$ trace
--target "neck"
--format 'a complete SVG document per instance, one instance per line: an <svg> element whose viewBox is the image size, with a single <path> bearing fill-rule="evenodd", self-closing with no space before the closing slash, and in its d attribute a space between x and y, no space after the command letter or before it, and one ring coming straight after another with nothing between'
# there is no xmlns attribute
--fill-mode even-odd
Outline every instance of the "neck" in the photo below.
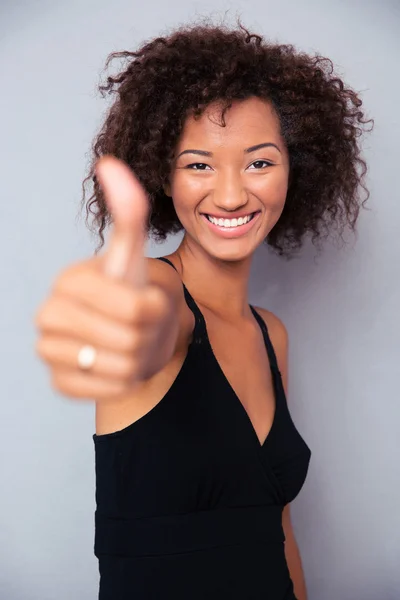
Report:
<svg viewBox="0 0 400 600"><path fill-rule="evenodd" d="M250 275L251 257L238 261L224 261L211 256L198 247L193 247L184 239L174 254L177 258L183 280L196 302L203 307L226 320L233 320L242 319L249 315L248 290L248 283Z"/></svg>

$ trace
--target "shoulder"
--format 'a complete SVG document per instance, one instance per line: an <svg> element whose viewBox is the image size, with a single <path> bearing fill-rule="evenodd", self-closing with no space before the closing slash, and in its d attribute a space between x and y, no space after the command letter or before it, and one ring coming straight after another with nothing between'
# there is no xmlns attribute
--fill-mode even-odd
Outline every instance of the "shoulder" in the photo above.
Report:
<svg viewBox="0 0 400 600"><path fill-rule="evenodd" d="M272 312L266 309L256 306L255 309L260 315L263 319L267 326L268 332L270 336L272 342L274 346L283 347L287 349L288 343L288 334L286 326L280 318Z"/></svg>
<svg viewBox="0 0 400 600"><path fill-rule="evenodd" d="M181 277L178 271L169 264L156 258L147 257L148 280L150 284L161 286L164 291L170 294L175 301L180 325L180 331L178 345L179 349L186 349L192 335L195 325L195 318L186 301Z"/></svg>
<svg viewBox="0 0 400 600"><path fill-rule="evenodd" d="M288 354L289 338L287 328L281 319L272 312L266 309L255 306L254 307L263 319L267 327L269 336L276 355L278 364L282 377L285 390L287 390L288 364Z"/></svg>

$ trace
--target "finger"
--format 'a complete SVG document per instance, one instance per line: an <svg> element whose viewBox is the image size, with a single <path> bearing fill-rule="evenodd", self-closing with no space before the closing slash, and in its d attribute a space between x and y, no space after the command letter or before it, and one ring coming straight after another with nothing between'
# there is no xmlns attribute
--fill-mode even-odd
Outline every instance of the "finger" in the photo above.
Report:
<svg viewBox="0 0 400 600"><path fill-rule="evenodd" d="M124 282L106 278L100 271L83 269L75 269L73 273L66 273L57 280L53 288L53 296L42 306L42 311L47 311L49 306L56 312L58 299L67 300L72 304L89 308L95 312L117 322L131 326L151 324L160 319L170 308L169 296L159 287L152 284L148 285L140 291L134 290ZM57 309L63 311L61 316L65 319L65 304Z"/></svg>
<svg viewBox="0 0 400 600"><path fill-rule="evenodd" d="M140 333L138 326L132 327L108 318L100 314L94 313L91 309L77 303L73 303L68 299L60 296L51 298L40 312L36 315L36 324L43 334L49 334L75 338L82 342L117 352L125 352L132 353L137 346Z"/></svg>
<svg viewBox="0 0 400 600"><path fill-rule="evenodd" d="M74 398L93 400L104 400L111 399L114 401L128 392L130 392L139 384L133 382L129 384L121 381L113 380L92 374L89 372L59 368L52 371L51 382L52 387L64 395Z"/></svg>
<svg viewBox="0 0 400 600"><path fill-rule="evenodd" d="M149 202L144 189L129 167L122 161L112 156L108 155L101 158L96 165L96 174L103 190L106 203L113 220L113 224L107 249L105 255L104 267L107 274L113 277L127 279L134 287L143 287L146 282L144 247L146 238L146 225L149 207Z"/></svg>
<svg viewBox="0 0 400 600"><path fill-rule="evenodd" d="M94 310L113 320L119 321L128 325L134 324L138 308L138 299L137 292L123 281L119 280L113 280L104 276L103 272L97 269L87 269L83 264L82 268L77 268L70 272L66 271L63 275L58 278L53 287L53 294L57 296L66 296L72 302L82 304Z"/></svg>
<svg viewBox="0 0 400 600"><path fill-rule="evenodd" d="M57 336L49 335L45 335L38 340L36 346L36 351L39 356L53 368L57 369L66 370L80 369L78 362L78 356L82 347L82 343L72 338L61 338ZM114 379L124 382L129 383L135 375L136 367L136 362L132 355L128 353L115 352L102 348L96 349L96 357L93 365L90 370L90 375L100 376L106 379Z"/></svg>

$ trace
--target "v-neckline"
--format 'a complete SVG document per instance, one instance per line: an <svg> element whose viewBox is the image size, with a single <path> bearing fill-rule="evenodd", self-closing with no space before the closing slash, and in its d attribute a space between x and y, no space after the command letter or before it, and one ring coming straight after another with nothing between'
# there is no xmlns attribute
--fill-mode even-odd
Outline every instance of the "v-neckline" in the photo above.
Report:
<svg viewBox="0 0 400 600"><path fill-rule="evenodd" d="M259 450L265 447L269 440L277 419L279 396L279 390L277 382L277 374L273 358L274 353L271 342L268 338L267 328L263 319L251 304L248 304L254 317L261 331L264 342L264 347L266 352L272 378L274 401L274 412L271 426L264 440L261 442L251 419L244 405L225 374L213 350L209 337L205 318L183 281L182 282L183 287L185 294L186 300L195 317L195 328L193 334L193 340L198 335L202 335L201 329L204 332L214 360L220 372L244 416L244 418L247 422L252 435ZM179 273L174 264L168 259L164 257L158 257L169 264Z"/></svg>
<svg viewBox="0 0 400 600"><path fill-rule="evenodd" d="M278 406L278 389L276 379L276 374L273 367L265 333L261 324L262 317L250 303L249 306L256 321L261 331L264 343L264 346L272 378L274 401L274 412L271 426L264 440L260 441L257 432L249 415L244 405L225 374L216 356L212 347L208 333L206 320L196 303L196 307L200 314L202 319L206 337L214 360L220 372L238 405L243 414L244 418L247 422L252 436L259 450L261 450L266 446L276 422Z"/></svg>

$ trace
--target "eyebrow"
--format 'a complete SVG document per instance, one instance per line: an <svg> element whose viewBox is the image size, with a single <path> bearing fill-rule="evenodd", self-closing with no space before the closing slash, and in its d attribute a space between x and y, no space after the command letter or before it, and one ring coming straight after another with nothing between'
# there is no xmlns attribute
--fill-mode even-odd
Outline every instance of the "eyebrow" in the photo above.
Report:
<svg viewBox="0 0 400 600"><path fill-rule="evenodd" d="M280 149L275 143L266 142L252 146L244 150L245 153L250 153L265 147L274 147L281 153ZM201 156L212 157L213 153L208 151L196 149L187 149L180 153L177 158L185 154L196 154Z"/></svg>

